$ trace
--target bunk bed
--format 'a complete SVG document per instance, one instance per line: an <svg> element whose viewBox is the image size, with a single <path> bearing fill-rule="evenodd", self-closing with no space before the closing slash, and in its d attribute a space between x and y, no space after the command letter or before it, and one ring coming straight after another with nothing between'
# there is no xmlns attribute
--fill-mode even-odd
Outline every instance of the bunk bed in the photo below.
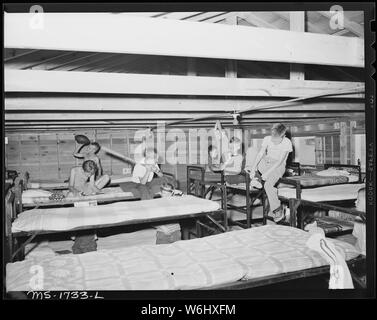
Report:
<svg viewBox="0 0 377 320"><path fill-rule="evenodd" d="M232 221L232 224L244 228L250 228L253 223L261 223L266 224L266 213L264 213L262 218L253 218L252 214L253 207L257 199L260 199L263 204L266 200L265 193L261 190L250 187L250 176L243 170L238 176L239 183L237 184L227 182L226 177L222 171L216 172L206 172L204 168L199 166L187 166L187 192L192 193L194 189L197 195L198 186L200 186L199 193L201 197L206 197L211 198L215 190L221 186L227 187L225 195L221 194L223 201L224 196L227 197L229 191L234 194L241 194L245 195L245 205L236 205L227 201L227 210L234 210L242 213L246 215L246 219L245 222L239 221ZM247 194L246 190L250 190Z"/></svg>
<svg viewBox="0 0 377 320"><path fill-rule="evenodd" d="M317 203L317 206L311 206L307 207L309 211L318 210L325 211L326 215L322 217L311 218L311 220L317 220L319 226L324 229L325 233L330 236L336 236L353 232L353 223L346 220L327 216L328 210L336 210L334 209L327 209L320 205L325 204L340 206L347 210L353 210L355 200L357 199L358 191L366 185L362 182L361 168L360 164L356 165L332 164L324 164L324 171L319 171L325 174L324 176L312 174L305 176L284 177L278 181L278 194L281 201L289 207L290 211L290 223L295 220L295 210L291 208L292 203L288 199L304 200L313 203ZM349 175L335 175L331 171L328 177L325 172L331 170L335 173L339 169L344 172L345 170L349 171ZM310 212L305 216L310 217Z"/></svg>
<svg viewBox="0 0 377 320"><path fill-rule="evenodd" d="M118 185L121 183L130 181L130 177L121 177L114 179L110 185L100 191L102 192L95 195L75 197L71 196L67 197L68 191L68 183L61 184L52 182L46 183L40 183L34 186L41 187L37 189L29 187L34 185L31 185L27 178L27 173L24 179L18 179L15 184L16 194L16 202L18 212L22 212L26 209L45 207L59 207L89 204L99 204L131 200L139 200L132 193L123 191ZM175 187L177 187L177 182L172 174L163 172L163 174L165 179ZM52 196L57 194L60 199L56 199ZM155 197L159 197L157 193Z"/></svg>
<svg viewBox="0 0 377 320"><path fill-rule="evenodd" d="M139 225L157 223L170 221L170 222L193 218L197 219L204 216L211 221L217 224L222 231L227 231L227 221L226 206L222 207L216 202L189 195L177 196L147 200L118 202L99 206L50 208L38 209L33 209L19 213L16 211L15 198L13 190L8 190L11 195L8 198L6 214L7 236L11 259L22 259L24 255L24 248L29 243L37 236L60 233L73 234L78 231L103 229L131 225ZM219 216L222 222L215 221Z"/></svg>
<svg viewBox="0 0 377 320"><path fill-rule="evenodd" d="M42 259L38 258L6 264L6 289L8 293L33 290L30 286L30 267L34 265L42 266L44 274L43 290L178 290L201 289L245 289L314 276L325 276L329 271L328 262L318 253L306 247L306 242L311 234L295 227L275 225L266 225L261 227L228 232L212 236L156 246L146 246L90 252L78 255L64 255ZM356 287L365 287L364 283L358 278L356 270L365 268L365 257L351 244L334 239L328 239L345 258L350 268Z"/></svg>

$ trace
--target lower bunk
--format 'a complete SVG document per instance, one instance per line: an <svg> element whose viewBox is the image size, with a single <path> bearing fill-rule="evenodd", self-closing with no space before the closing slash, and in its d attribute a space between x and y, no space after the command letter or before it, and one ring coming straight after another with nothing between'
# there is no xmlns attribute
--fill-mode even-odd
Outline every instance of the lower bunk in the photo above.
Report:
<svg viewBox="0 0 377 320"><path fill-rule="evenodd" d="M43 258L38 257L6 264L6 292L38 290L170 290L249 288L311 275L327 274L329 262L316 251L308 248L306 244L311 234L297 228L277 225L268 225L259 227L224 233L218 235L161 245L146 245L121 249L103 250L75 255L70 254ZM351 266L356 263L364 263L365 257L351 244L333 239L327 239ZM38 282L33 281L37 270L42 270L42 276Z"/></svg>

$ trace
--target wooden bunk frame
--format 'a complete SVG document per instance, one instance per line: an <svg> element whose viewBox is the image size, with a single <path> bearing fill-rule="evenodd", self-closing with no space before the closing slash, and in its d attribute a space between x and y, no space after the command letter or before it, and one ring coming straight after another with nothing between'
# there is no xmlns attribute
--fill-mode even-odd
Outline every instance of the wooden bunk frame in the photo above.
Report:
<svg viewBox="0 0 377 320"><path fill-rule="evenodd" d="M205 169L199 166L187 166L187 194L193 194L191 190L194 186L195 195L198 195L198 191L199 189L200 196L204 198L209 194L221 186L225 186L226 193L222 195L222 202L227 196L227 191L231 190L232 192L237 193L245 194L246 202L244 206L238 206L228 203L227 204L227 210L234 210L246 214L246 224L238 221L232 221L232 224L245 228L250 228L253 223L261 222L266 225L267 215L264 209L263 214L263 218L253 219L252 214L252 209L254 202L259 198L264 204L266 197L264 190L250 189L250 178L248 173L243 170L239 175L243 178L246 186L245 190L235 188L228 184L226 184L226 179L223 171L219 172L219 178L218 182L208 181L206 180ZM249 193L245 191L249 189ZM267 206L263 205L263 209ZM192 173L196 174L193 177Z"/></svg>
<svg viewBox="0 0 377 320"><path fill-rule="evenodd" d="M279 180L277 184L282 183L286 184L291 185L295 188L296 194L295 200L300 201L304 201L310 203L316 203L316 206L313 205L310 207L315 208L329 210L334 210L341 211L336 209L337 208L339 209L342 205L342 209L351 212L351 214L356 211L353 209L349 209L343 206L345 201L328 201L316 202L304 200L301 197L302 193L302 189L316 188L326 186L324 185L316 187L302 187L300 181L291 179L288 177L284 177ZM349 184L354 184L362 182L361 168L361 164L355 165L331 164L324 164L324 168L327 169L331 167L348 168L353 168L357 170L358 174L359 180L355 182L349 182ZM292 200L282 196L279 196L279 198L283 203L287 204L290 209L290 219L289 223L292 227L292 219L296 222L296 209L293 207L291 207L293 204ZM349 229L344 231L334 232L329 233L328 236L338 236L352 232ZM346 200L347 204L350 201Z"/></svg>
<svg viewBox="0 0 377 320"><path fill-rule="evenodd" d="M270 276L247 280L236 281L227 284L204 288L204 290L232 290L249 289L257 287L266 286L298 279L324 275L329 272L329 266L323 266L314 268L291 272ZM15 258L15 253L11 254L14 249L14 244L11 238L19 240L19 236L31 235L28 233L18 234L14 238L11 232L11 225L9 217L15 209L14 204L14 193L11 189L6 196L7 218L6 230L8 231L6 239L10 257L12 258L11 261ZM313 203L309 201L296 199L288 199L294 209L293 217L296 217L302 214L302 211L296 209L301 205L306 204L334 209L342 212L346 212L360 217L365 220L365 213L354 211L356 210L351 211L347 209L326 204ZM366 288L365 284L358 275L359 271L357 270L362 270L364 273L366 260L364 255L359 255L359 256L347 262L350 268L351 274L354 281L357 286L362 288ZM103 226L88 226L63 232L70 232L78 230L94 230L100 227L105 227L123 225L123 223ZM179 218L197 218L203 216L209 217L209 213L204 213L201 215L189 215ZM140 223L157 222L152 219L148 220L143 220L133 221L132 224ZM222 212L226 219L226 202L223 208L218 211ZM302 228L304 225L292 223L292 227L295 226ZM171 217L166 219L159 219L159 221L167 221L172 219L175 217ZM57 233L53 232L45 231L37 234ZM215 186L221 188L223 192L226 192L224 186ZM223 231L227 230L227 226L223 226ZM32 236L37 236L35 232Z"/></svg>
<svg viewBox="0 0 377 320"><path fill-rule="evenodd" d="M16 206L19 213L25 210L23 209L26 208L52 207L72 206L76 203L81 202L95 201L99 204L102 204L115 202L133 200L140 200L140 199L131 195L126 195L121 197L117 197L99 198L94 200L92 199L79 199L71 200L67 199L60 201L56 201L40 202L23 204L22 199L22 194L26 189L27 184L23 179L19 179L15 184L16 194ZM173 174L163 172L164 177L168 177L173 180L176 187L177 183ZM62 188L58 188L57 190L62 190ZM56 188L52 188L52 190L56 190Z"/></svg>
<svg viewBox="0 0 377 320"><path fill-rule="evenodd" d="M249 289L257 287L266 286L298 279L319 276L329 273L330 268L328 265L314 268L291 272L270 276L262 277L254 279L237 281L228 284L215 286L207 288L203 290L232 290ZM319 203L298 199L289 199L290 204L294 210L291 209L291 227L296 227L302 229L304 227L302 223L296 224L297 217L303 214L303 211L298 210L299 207L303 205L307 205L339 211L360 217L365 223L366 219L366 214L363 212L348 209L327 204ZM356 287L365 289L366 285L365 283L358 274L360 271L365 274L366 266L366 257L360 254L358 257L347 261L353 281ZM303 221L302 216L299 220Z"/></svg>

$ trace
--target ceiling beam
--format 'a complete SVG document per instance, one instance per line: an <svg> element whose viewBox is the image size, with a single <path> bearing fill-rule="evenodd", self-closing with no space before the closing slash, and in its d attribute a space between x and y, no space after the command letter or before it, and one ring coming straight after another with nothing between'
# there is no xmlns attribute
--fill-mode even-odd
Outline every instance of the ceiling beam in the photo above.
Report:
<svg viewBox="0 0 377 320"><path fill-rule="evenodd" d="M250 79L211 77L131 74L109 73L53 71L27 70L18 70L4 69L5 92L85 93L100 94L132 94L155 95L188 95L211 96L223 96L298 97L357 88L364 89L364 83L354 82L310 81L292 80ZM358 93L345 96L348 98L352 97L361 98L365 94Z"/></svg>
<svg viewBox="0 0 377 320"><path fill-rule="evenodd" d="M15 55L4 59L4 63L9 62L14 60L31 54L36 52L41 51L36 49L34 50L28 50L25 52L21 52L23 53L17 54Z"/></svg>
<svg viewBox="0 0 377 320"><path fill-rule="evenodd" d="M289 20L290 30L293 31L301 32L305 32L305 11L291 11L293 12L289 12ZM305 80L305 66L302 64L290 64L290 79L293 80L298 80L302 81Z"/></svg>
<svg viewBox="0 0 377 320"><path fill-rule="evenodd" d="M164 18L173 19L177 20L188 19L194 16L204 13L205 12L170 12L163 15L160 15L156 18Z"/></svg>
<svg viewBox="0 0 377 320"><path fill-rule="evenodd" d="M54 60L62 58L67 56L72 55L72 52L64 52L64 53L57 55L54 56L46 59L43 59L35 63L33 63L29 65L25 66L21 68L22 70L31 69L33 68Z"/></svg>
<svg viewBox="0 0 377 320"><path fill-rule="evenodd" d="M265 61L278 62L364 67L364 40L357 38L340 37L334 38L333 36L289 31L216 24L201 24L193 22L167 19L134 18L108 14L84 14L44 13L44 29L32 29L29 25L30 14L24 13L5 14L4 21L5 28L4 41L5 48L46 49L55 50L71 50L97 52L127 53L210 58ZM121 41L112 35L119 35L119 30L132 30L132 32L121 33Z"/></svg>
<svg viewBox="0 0 377 320"><path fill-rule="evenodd" d="M186 97L166 97L150 96L137 97L121 96L115 97L111 95L109 96L70 96L64 95L60 96L54 93L49 95L33 96L28 95L20 97L11 97L6 93L4 110L7 112L28 111L50 112L53 110L59 110L62 112L160 112L192 112L201 113L232 112L236 109L244 109L249 107L270 104L282 101L282 99L270 98L230 98ZM281 107L277 110L271 109L267 112L316 112L320 114L323 112L364 112L365 108L364 101L345 99L326 99L318 101L308 101L287 106Z"/></svg>
<svg viewBox="0 0 377 320"><path fill-rule="evenodd" d="M277 26L274 25L257 16L256 14L249 12L239 12L237 16L240 18L241 18L247 22L258 27L269 28L274 29L278 29Z"/></svg>
<svg viewBox="0 0 377 320"><path fill-rule="evenodd" d="M126 111L115 113L101 111L99 112L68 112L54 111L39 113L34 110L12 113L14 112L5 112L5 121L7 122L56 121L80 121L84 122L91 121L137 121L141 122L148 121L167 121L185 119L196 118L199 114L194 112L189 113L185 112L165 113L160 112L154 113L131 113ZM346 117L343 111L333 112L327 112L320 114L313 112L303 112L298 111L294 112L258 112L251 114L242 117L242 121L253 119L266 120L266 121L280 119L317 119L340 118ZM364 112L360 111L347 116L354 118L357 116L362 117ZM201 113L201 116L208 116L213 115L210 113Z"/></svg>
<svg viewBox="0 0 377 320"><path fill-rule="evenodd" d="M193 21L206 21L208 19L214 18L220 15L222 15L227 12L204 12L200 14L192 17L190 17L186 20Z"/></svg>
<svg viewBox="0 0 377 320"><path fill-rule="evenodd" d="M224 20L229 17L232 17L237 16L238 13L236 12L226 12L217 16L206 19L203 21L201 22L216 23L217 23Z"/></svg>
<svg viewBox="0 0 377 320"><path fill-rule="evenodd" d="M90 53L92 54L87 54L84 56L79 57L65 62L66 63L59 64L55 66L48 69L49 70L54 70L59 69L63 67L68 65L68 66L73 63L79 61L87 59L91 59L89 58L93 57L103 54L101 53ZM71 65L70 67L72 67Z"/></svg>

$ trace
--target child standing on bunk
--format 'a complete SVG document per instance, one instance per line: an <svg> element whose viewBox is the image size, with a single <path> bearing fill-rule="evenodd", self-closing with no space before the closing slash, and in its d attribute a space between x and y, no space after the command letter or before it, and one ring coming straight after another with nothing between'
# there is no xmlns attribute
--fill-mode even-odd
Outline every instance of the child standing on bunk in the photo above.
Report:
<svg viewBox="0 0 377 320"><path fill-rule="evenodd" d="M144 156L134 167L132 175L132 182L128 182L120 184L121 189L125 192L132 192L135 197L139 197L143 200L152 199L156 193L160 191L161 179L154 179L155 174L160 178L164 177L157 163L158 157L157 151L152 148L147 148L144 153Z"/></svg>
<svg viewBox="0 0 377 320"><path fill-rule="evenodd" d="M283 124L279 123L272 126L271 135L264 138L262 144L261 150L248 161L251 161L247 165L251 180L251 185L257 188L262 188L261 180L265 181L264 186L267 196L274 221L277 223L284 219L284 215L275 185L285 172L286 168L286 161L289 154L293 150L291 141L285 136L287 129Z"/></svg>

